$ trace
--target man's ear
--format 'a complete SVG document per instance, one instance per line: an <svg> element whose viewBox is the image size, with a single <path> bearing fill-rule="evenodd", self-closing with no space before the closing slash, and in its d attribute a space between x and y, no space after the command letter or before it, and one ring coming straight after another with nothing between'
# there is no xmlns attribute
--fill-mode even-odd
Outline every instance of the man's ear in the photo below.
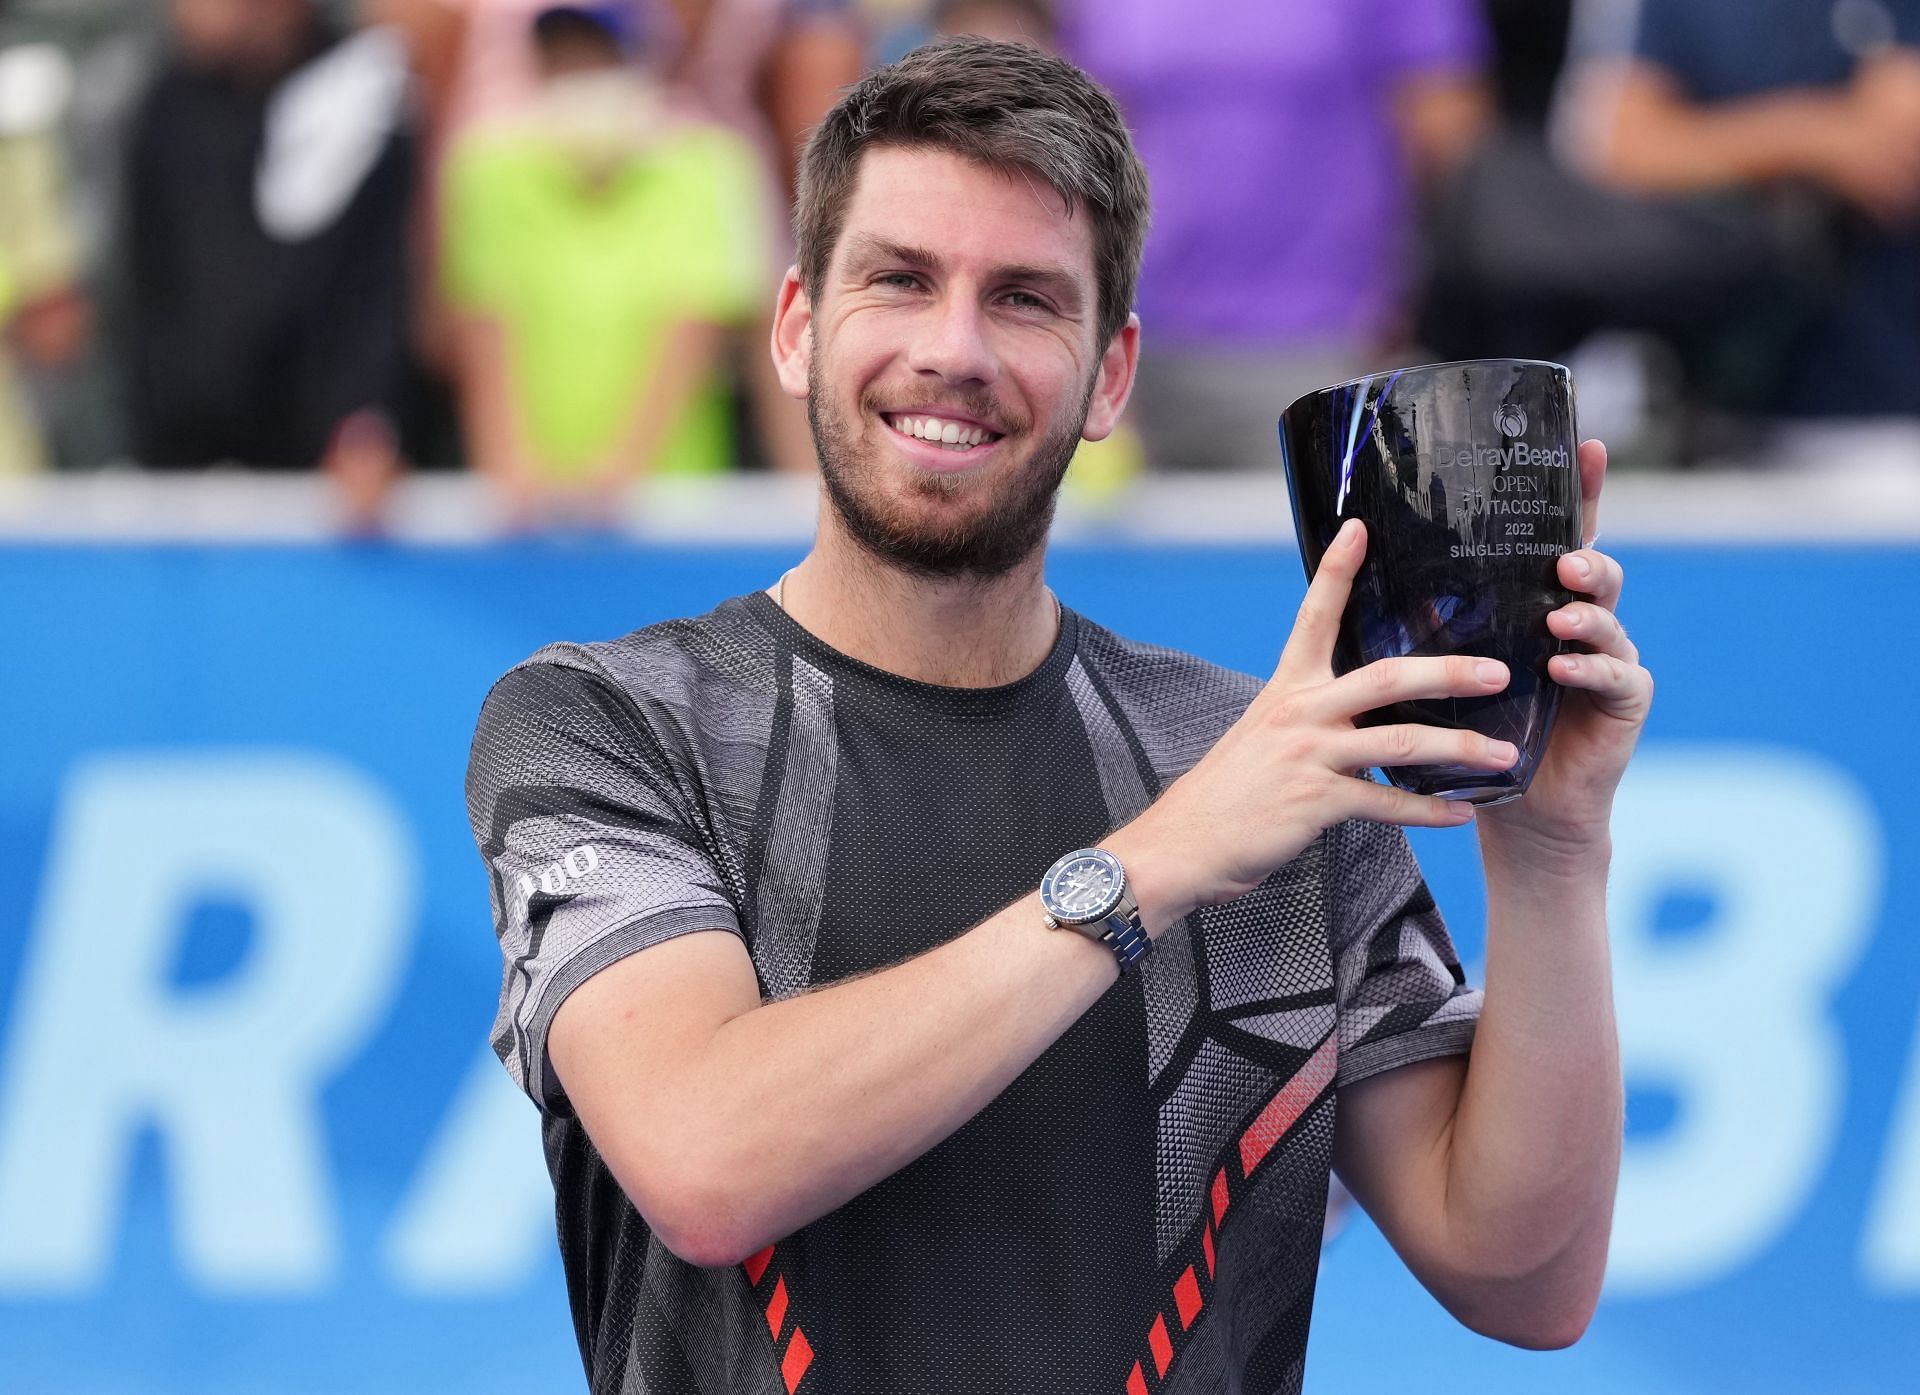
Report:
<svg viewBox="0 0 1920 1395"><path fill-rule="evenodd" d="M1107 345L1100 362L1082 436L1089 441L1100 441L1110 435L1118 424L1131 392L1137 366L1140 337L1139 316L1130 314L1127 321Z"/></svg>
<svg viewBox="0 0 1920 1395"><path fill-rule="evenodd" d="M783 390L796 399L805 400L809 395L809 370L813 344L811 329L812 311L810 299L801 282L797 267L790 267L786 273L778 296L771 334L771 354Z"/></svg>

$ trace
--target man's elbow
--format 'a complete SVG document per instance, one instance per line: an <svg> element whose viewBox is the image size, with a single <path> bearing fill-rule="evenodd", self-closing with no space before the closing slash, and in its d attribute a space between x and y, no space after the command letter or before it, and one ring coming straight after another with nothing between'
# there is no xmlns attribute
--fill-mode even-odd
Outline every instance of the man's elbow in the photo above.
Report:
<svg viewBox="0 0 1920 1395"><path fill-rule="evenodd" d="M1573 1346L1587 1332L1599 1303L1600 1287L1598 1281L1556 1285L1558 1292L1548 1292L1546 1276L1529 1280L1507 1280L1462 1300L1446 1304L1458 1321L1479 1335L1527 1350L1558 1350Z"/></svg>
<svg viewBox="0 0 1920 1395"><path fill-rule="evenodd" d="M1589 1328L1600 1300L1604 1267L1604 1253L1575 1264L1563 1263L1495 1276L1485 1275L1430 1288L1456 1319L1474 1333L1524 1350L1561 1350L1576 1344Z"/></svg>
<svg viewBox="0 0 1920 1395"><path fill-rule="evenodd" d="M678 1259L698 1268L723 1268L738 1264L765 1247L766 1240L756 1237L737 1200L737 1192L720 1184L711 1170L685 1166L671 1171L652 1168L644 1180L621 1168L613 1169L623 1191L657 1240Z"/></svg>
<svg viewBox="0 0 1920 1395"><path fill-rule="evenodd" d="M1506 1314L1482 1320L1467 1321L1466 1325L1479 1334L1518 1348L1542 1351L1567 1349L1578 1342L1591 1323L1595 1307L1589 1306L1540 1313Z"/></svg>
<svg viewBox="0 0 1920 1395"><path fill-rule="evenodd" d="M688 1265L698 1268L715 1269L731 1267L741 1263L760 1247L742 1246L731 1233L697 1223L670 1231L658 1224L652 1225L654 1235L668 1251Z"/></svg>

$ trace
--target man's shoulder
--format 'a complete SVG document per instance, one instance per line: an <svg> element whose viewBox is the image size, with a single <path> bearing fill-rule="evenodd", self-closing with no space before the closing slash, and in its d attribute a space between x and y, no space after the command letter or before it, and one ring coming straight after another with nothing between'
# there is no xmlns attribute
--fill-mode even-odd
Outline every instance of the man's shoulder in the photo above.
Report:
<svg viewBox="0 0 1920 1395"><path fill-rule="evenodd" d="M1264 685L1262 680L1181 650L1131 639L1083 617L1079 652L1091 676L1148 744L1156 732L1176 741L1183 748L1196 739L1216 738L1233 724Z"/></svg>
<svg viewBox="0 0 1920 1395"><path fill-rule="evenodd" d="M722 716L730 708L772 700L776 692L773 638L753 616L746 597L735 597L702 615L664 620L605 641L552 641L512 666L492 686L489 701L538 700L542 692L597 693L615 705L627 707L651 726L657 716L673 714L681 721Z"/></svg>
<svg viewBox="0 0 1920 1395"><path fill-rule="evenodd" d="M1121 634L1084 615L1080 617L1082 654L1121 681L1156 686L1170 686L1175 692L1196 695L1222 694L1247 703L1264 685L1263 679L1226 667L1184 650L1138 640Z"/></svg>

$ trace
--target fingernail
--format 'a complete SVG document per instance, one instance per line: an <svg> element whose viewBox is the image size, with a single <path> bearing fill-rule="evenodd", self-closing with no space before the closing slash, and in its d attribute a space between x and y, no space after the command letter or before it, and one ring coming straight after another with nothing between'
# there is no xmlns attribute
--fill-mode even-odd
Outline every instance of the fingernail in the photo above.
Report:
<svg viewBox="0 0 1920 1395"><path fill-rule="evenodd" d="M1476 674L1482 681L1491 682L1499 681L1504 678L1506 671L1504 665L1496 661L1488 660L1482 660L1476 666Z"/></svg>
<svg viewBox="0 0 1920 1395"><path fill-rule="evenodd" d="M1463 801L1451 803L1450 807L1456 820L1463 823L1472 820L1474 813L1474 805Z"/></svg>
<svg viewBox="0 0 1920 1395"><path fill-rule="evenodd" d="M1578 674L1582 666L1581 661L1576 655L1563 656L1564 660L1563 667L1568 674Z"/></svg>
<svg viewBox="0 0 1920 1395"><path fill-rule="evenodd" d="M1575 555L1573 560L1576 574L1584 579L1591 577L1593 570L1592 564L1589 559L1583 556Z"/></svg>
<svg viewBox="0 0 1920 1395"><path fill-rule="evenodd" d="M1517 748L1511 743L1503 741L1492 742L1491 752L1496 760L1512 760L1517 758Z"/></svg>

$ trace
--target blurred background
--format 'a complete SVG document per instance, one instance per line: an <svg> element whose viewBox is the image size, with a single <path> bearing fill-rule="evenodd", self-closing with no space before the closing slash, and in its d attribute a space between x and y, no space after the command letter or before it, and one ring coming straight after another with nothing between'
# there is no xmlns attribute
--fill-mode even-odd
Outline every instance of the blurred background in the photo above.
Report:
<svg viewBox="0 0 1920 1395"><path fill-rule="evenodd" d="M534 1114L485 1047L500 970L459 793L467 740L488 682L546 640L602 638L769 583L805 550L816 502L804 412L777 391L764 351L799 142L847 82L940 31L1015 37L1067 53L1119 96L1154 181L1140 384L1123 430L1073 463L1050 576L1066 600L1124 631L1264 674L1302 589L1273 424L1295 394L1386 366L1487 355L1557 358L1574 369L1582 429L1613 449L1601 531L1632 577L1625 611L1662 691L1619 808L1612 912L1630 1124L1607 1297L1589 1336L1569 1353L1520 1354L1456 1328L1356 1214L1329 1238L1308 1365L1308 1390L1912 1391L1920 1364L1920 934L1893 891L1920 876L1912 746L1920 657L1920 0L650 0L565 7L511 0L0 0L0 729L10 736L0 800L0 1165L0 1387L30 1393L579 1390ZM1427 834L1418 850L1469 960L1480 954L1481 895L1470 844Z"/></svg>

